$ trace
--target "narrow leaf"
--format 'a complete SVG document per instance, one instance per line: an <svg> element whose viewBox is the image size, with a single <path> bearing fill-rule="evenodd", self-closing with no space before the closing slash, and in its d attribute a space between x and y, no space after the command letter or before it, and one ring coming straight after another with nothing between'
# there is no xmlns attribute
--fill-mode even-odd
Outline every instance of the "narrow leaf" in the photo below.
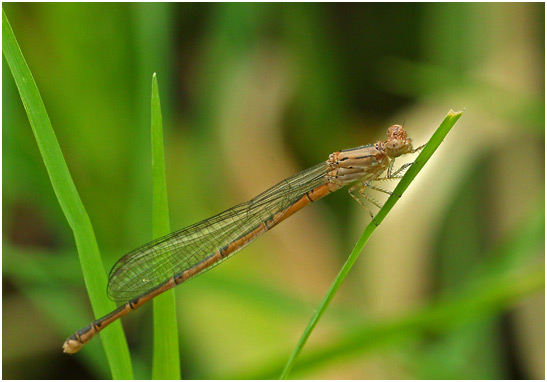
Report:
<svg viewBox="0 0 547 382"><path fill-rule="evenodd" d="M177 318L176 318L175 292L172 288L154 299L154 345L152 379L180 379L180 369ZM155 239L170 233L164 158L163 135L161 108L156 74L154 72L152 84L152 122L151 126L152 134L153 195L153 235Z"/></svg>
<svg viewBox="0 0 547 382"><path fill-rule="evenodd" d="M107 282L107 278L91 223L70 174L37 86L15 37L4 10L2 10L2 49L15 81L32 128L39 149L52 185L60 205L73 232L86 286L94 313L96 317L103 316L116 308L115 304L107 298L105 291ZM113 378L118 379L132 379L132 370L127 342L119 321L102 331L101 336Z"/></svg>

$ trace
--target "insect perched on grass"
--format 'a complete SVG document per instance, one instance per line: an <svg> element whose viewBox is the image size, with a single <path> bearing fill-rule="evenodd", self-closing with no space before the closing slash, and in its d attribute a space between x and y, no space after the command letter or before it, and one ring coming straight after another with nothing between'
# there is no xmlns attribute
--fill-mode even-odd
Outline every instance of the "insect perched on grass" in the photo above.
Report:
<svg viewBox="0 0 547 382"><path fill-rule="evenodd" d="M63 348L65 353L74 353L80 350L92 337L109 324L139 307L156 296L216 266L249 244L261 235L307 205L349 184L349 194L366 208L364 200L380 205L364 193L367 187L383 192L389 192L371 184L372 181L401 178L401 172L413 163L407 163L394 172L394 159L402 155L416 152L423 147L414 149L402 125L393 125L387 129L388 139L368 145L332 153L327 160L284 180L247 202L235 206L217 215L153 241L130 252L117 261L109 274L108 293L110 298L125 303L112 312L76 332L65 341Z"/></svg>

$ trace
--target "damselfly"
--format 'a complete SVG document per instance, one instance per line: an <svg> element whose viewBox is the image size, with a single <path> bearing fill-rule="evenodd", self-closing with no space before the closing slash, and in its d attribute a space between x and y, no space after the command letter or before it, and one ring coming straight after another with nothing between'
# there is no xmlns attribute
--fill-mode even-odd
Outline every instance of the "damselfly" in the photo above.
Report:
<svg viewBox="0 0 547 382"><path fill-rule="evenodd" d="M249 244L261 235L309 204L351 183L349 192L364 208L366 199L379 207L379 204L365 194L365 189L370 188L387 193L391 193L370 183L374 181L400 178L403 170L413 163L407 163L394 172L394 159L402 155L417 152L421 147L414 149L403 126L393 125L387 129L388 139L373 144L332 153L327 160L284 180L247 202L238 205L212 217L153 241L130 252L118 260L110 272L108 286L108 295L113 300L125 303L112 312L76 332L65 341L63 348L65 353L74 353L80 350L92 337L109 324L141 306L156 296L216 266Z"/></svg>

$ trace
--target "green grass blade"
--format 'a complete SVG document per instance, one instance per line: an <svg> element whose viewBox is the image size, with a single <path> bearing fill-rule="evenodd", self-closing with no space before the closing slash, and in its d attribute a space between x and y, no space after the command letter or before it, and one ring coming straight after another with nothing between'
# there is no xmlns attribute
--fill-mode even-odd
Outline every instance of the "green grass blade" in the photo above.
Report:
<svg viewBox="0 0 547 382"><path fill-rule="evenodd" d="M526 296L538 293L545 289L545 270L536 266L531 266L526 269L515 272L507 272L498 278L489 280L479 287L467 288L449 301L433 305L393 321L379 322L361 329L357 329L326 348L315 350L304 356L298 364L299 371L324 365L328 362L336 362L336 360L345 359L353 355L362 355L369 351L389 344L400 343L419 335L425 337L433 335L441 335L468 323L491 317L513 307Z"/></svg>
<svg viewBox="0 0 547 382"><path fill-rule="evenodd" d="M153 379L180 379L180 369L177 318L176 320L175 290L171 289L153 299L154 323L154 346L152 375ZM170 233L164 158L162 122L161 107L156 74L154 72L152 83L152 102L151 106L152 112L152 154L153 176L153 237L157 238Z"/></svg>
<svg viewBox="0 0 547 382"><path fill-rule="evenodd" d="M91 223L74 184L54 132L45 107L34 79L20 49L6 15L3 9L2 32L2 46L3 52L14 78L52 185L60 205L73 232L86 285L95 316L101 316L115 309L115 304L107 298L105 291L107 282L106 275ZM113 378L120 379L132 379L132 369L126 339L119 321L102 331L101 336Z"/></svg>
<svg viewBox="0 0 547 382"><path fill-rule="evenodd" d="M319 320L326 310L334 296L352 267L367 242L372 234L393 207L399 198L409 186L412 181L427 162L442 142L444 138L460 117L463 112L455 112L451 110L431 138L419 155L400 181L391 195L375 217L375 219L367 226L341 270L309 322L300 339L289 359L280 377L282 380L287 378L298 356Z"/></svg>
<svg viewBox="0 0 547 382"><path fill-rule="evenodd" d="M338 340L320 349L311 351L301 358L294 370L301 372L308 370L313 370L339 360L347 360L352 356L360 356L378 349L386 349L386 346L394 346L409 339L416 339L417 335L426 338L431 336L444 334L470 322L494 316L514 306L524 298L535 293L541 293L545 288L545 270L536 266L526 267L517 271L509 271L484 281L480 286L475 285L460 291L449 299L429 306L398 318L392 320L369 323L360 328L352 328L351 333L343 336ZM283 364L281 359L269 362L267 367L248 374L230 376L226 379L252 379L256 380L273 379L278 372L278 366Z"/></svg>

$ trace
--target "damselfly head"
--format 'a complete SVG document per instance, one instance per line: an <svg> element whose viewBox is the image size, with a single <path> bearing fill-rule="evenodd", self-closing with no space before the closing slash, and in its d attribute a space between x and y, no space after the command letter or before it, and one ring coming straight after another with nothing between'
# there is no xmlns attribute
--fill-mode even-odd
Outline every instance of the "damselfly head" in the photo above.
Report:
<svg viewBox="0 0 547 382"><path fill-rule="evenodd" d="M410 138L407 138L406 132L403 126L399 125L393 125L388 128L387 132L388 136L387 140L383 144L383 148L388 156L391 158L395 158L404 154L413 152L412 143Z"/></svg>

